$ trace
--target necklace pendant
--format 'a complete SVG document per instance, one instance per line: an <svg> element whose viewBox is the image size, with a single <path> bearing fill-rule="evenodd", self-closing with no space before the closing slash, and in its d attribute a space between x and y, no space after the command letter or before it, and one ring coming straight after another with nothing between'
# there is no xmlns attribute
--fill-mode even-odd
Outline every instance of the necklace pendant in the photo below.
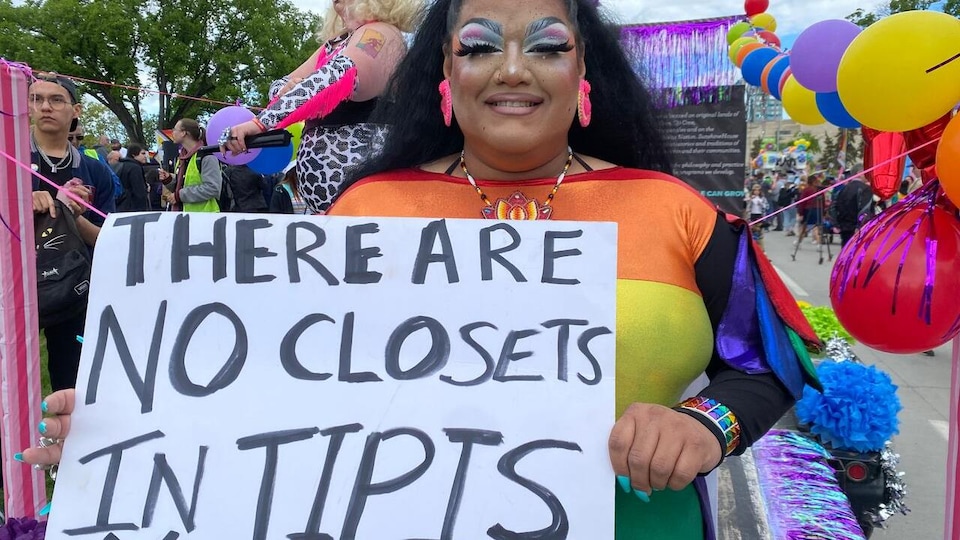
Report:
<svg viewBox="0 0 960 540"><path fill-rule="evenodd" d="M546 204L542 205L535 199L529 199L518 190L509 197L505 199L501 198L491 205L487 206L482 209L482 216L486 219L509 220L546 220L552 218L552 207Z"/></svg>
<svg viewBox="0 0 960 540"><path fill-rule="evenodd" d="M51 165L51 170L52 174L56 174L58 171L58 170L57 166L53 165Z"/></svg>

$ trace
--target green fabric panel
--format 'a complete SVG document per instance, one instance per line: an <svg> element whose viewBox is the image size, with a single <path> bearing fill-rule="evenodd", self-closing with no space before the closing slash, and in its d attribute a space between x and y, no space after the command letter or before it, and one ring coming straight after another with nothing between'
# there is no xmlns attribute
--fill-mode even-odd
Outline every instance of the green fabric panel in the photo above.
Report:
<svg viewBox="0 0 960 540"><path fill-rule="evenodd" d="M615 540L704 540L703 517L701 512L699 498L693 486L691 485L680 491L665 490L652 493L650 503L643 503L634 495L625 493L616 486L616 505Z"/></svg>
<svg viewBox="0 0 960 540"><path fill-rule="evenodd" d="M786 330L793 348L796 353L807 376L806 381L808 385L821 392L823 389L818 377L815 367L812 362L804 342L795 331L793 331L790 327L785 325Z"/></svg>

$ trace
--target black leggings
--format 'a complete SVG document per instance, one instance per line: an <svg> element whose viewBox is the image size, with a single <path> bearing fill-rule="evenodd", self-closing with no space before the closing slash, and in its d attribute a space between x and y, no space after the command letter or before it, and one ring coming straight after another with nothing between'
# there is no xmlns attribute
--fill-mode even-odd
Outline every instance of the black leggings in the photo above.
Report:
<svg viewBox="0 0 960 540"><path fill-rule="evenodd" d="M78 335L82 335L85 317L85 311L73 317L56 325L49 326L43 330L47 341L48 367L52 387L54 391L75 387L77 378L81 349L81 345L76 339Z"/></svg>

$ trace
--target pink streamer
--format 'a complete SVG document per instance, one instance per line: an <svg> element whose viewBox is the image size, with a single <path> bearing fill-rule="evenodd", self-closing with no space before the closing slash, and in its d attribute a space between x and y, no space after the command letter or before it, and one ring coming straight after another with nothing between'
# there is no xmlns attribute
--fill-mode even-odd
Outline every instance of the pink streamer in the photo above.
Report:
<svg viewBox="0 0 960 540"><path fill-rule="evenodd" d="M13 454L36 444L36 427L42 416L40 410L41 393L33 218L30 176L14 165L16 157L13 162L0 162L0 211L13 234L0 234L0 432L5 510L7 517L33 517L45 503L46 497L43 474L13 460ZM27 96L31 73L28 67L0 59L0 109L11 112L9 116L0 117L0 148L8 155L19 156L28 161L30 156Z"/></svg>

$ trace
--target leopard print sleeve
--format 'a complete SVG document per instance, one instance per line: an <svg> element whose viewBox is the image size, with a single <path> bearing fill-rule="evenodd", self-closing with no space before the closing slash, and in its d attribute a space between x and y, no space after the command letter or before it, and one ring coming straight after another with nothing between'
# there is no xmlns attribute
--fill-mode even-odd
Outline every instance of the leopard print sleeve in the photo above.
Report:
<svg viewBox="0 0 960 540"><path fill-rule="evenodd" d="M284 86L289 82L290 78L289 76L284 76L272 82L269 89L268 93L268 97L270 101L276 99L277 95Z"/></svg>
<svg viewBox="0 0 960 540"><path fill-rule="evenodd" d="M354 62L347 56L338 54L312 74L305 78L282 96L271 104L258 115L258 119L268 128L272 128L278 125L288 116L302 107L338 81L355 68Z"/></svg>

